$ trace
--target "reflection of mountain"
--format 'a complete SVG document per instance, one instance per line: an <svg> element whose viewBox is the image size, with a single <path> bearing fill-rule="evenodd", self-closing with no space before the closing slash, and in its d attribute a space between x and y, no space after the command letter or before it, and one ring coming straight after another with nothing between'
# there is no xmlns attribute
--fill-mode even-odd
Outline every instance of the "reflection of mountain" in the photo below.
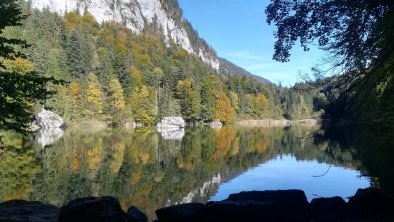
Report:
<svg viewBox="0 0 394 222"><path fill-rule="evenodd" d="M40 167L29 191L29 198L62 206L72 199L84 196L92 196L112 195L118 197L123 207L135 205L152 217L155 209L172 204L194 201L205 202L216 192L219 184L236 176L250 168L258 165L279 155L292 154L298 159L307 160L315 159L319 161L350 168L359 168L360 164L355 157L355 150L343 150L335 143L304 138L316 129L297 126L285 128L237 128L226 126L219 129L213 129L209 127L186 129L182 140L167 140L158 135L155 130L141 129L134 131L126 131L106 130L98 132L82 132L74 130L66 130L62 139L45 149L36 148L36 159L35 164ZM0 192L0 199L4 199L4 193ZM5 181L0 189L8 185ZM15 194L18 188L13 186ZM7 172L11 169L0 169Z"/></svg>

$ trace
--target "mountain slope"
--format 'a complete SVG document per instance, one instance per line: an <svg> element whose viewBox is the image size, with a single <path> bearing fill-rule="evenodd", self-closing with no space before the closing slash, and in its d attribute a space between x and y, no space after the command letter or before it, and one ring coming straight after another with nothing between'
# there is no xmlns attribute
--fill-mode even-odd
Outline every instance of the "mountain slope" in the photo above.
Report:
<svg viewBox="0 0 394 222"><path fill-rule="evenodd" d="M230 76L238 76L236 75L242 76L251 77L264 84L273 84L270 81L262 77L252 74L244 69L223 58L219 58L220 68L219 67L219 72L225 75Z"/></svg>
<svg viewBox="0 0 394 222"><path fill-rule="evenodd" d="M114 21L124 24L136 34L142 33L147 26L152 26L157 27L157 31L161 33L167 46L172 42L177 44L190 53L197 54L202 60L213 68L219 70L219 63L218 58L214 50L202 39L198 35L189 22L184 19L182 11L179 6L177 0L32 0L32 7L39 9L47 8L52 12L56 12L62 15L67 12L73 11L84 12L88 12L95 17L98 22Z"/></svg>

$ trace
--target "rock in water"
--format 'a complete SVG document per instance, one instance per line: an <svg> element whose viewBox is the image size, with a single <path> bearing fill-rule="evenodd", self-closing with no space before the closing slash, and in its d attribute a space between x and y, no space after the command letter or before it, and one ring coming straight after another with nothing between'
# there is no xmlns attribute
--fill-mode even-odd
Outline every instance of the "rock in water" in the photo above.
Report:
<svg viewBox="0 0 394 222"><path fill-rule="evenodd" d="M166 117L162 119L162 120L157 126L157 128L159 132L166 131L175 131L181 129L179 128L184 128L186 124L182 117Z"/></svg>
<svg viewBox="0 0 394 222"><path fill-rule="evenodd" d="M40 127L41 129L38 135L38 142L43 148L45 147L53 144L60 139L63 135L63 131L61 128L64 124L63 118L51 111L43 109L42 107L42 111L38 114L37 119L37 123Z"/></svg>
<svg viewBox="0 0 394 222"><path fill-rule="evenodd" d="M93 197L81 198L73 200L67 205L61 208L59 216L59 222L87 222L85 221L94 222L126 222L126 215L123 211L118 200L113 197L104 196L99 198Z"/></svg>
<svg viewBox="0 0 394 222"><path fill-rule="evenodd" d="M51 111L47 110L46 111L43 107L42 110L39 114L38 112L37 121L38 125L43 129L47 129L58 128L62 127L64 124L63 118Z"/></svg>
<svg viewBox="0 0 394 222"><path fill-rule="evenodd" d="M212 122L209 124L212 128L216 129L220 129L223 125L219 120L215 120L217 121Z"/></svg>

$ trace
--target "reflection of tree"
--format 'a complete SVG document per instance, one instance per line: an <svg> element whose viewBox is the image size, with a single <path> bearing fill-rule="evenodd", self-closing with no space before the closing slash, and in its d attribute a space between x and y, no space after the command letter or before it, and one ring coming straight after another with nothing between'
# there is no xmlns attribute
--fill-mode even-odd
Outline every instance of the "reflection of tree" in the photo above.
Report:
<svg viewBox="0 0 394 222"><path fill-rule="evenodd" d="M277 128L237 128L230 126L226 126L216 131L210 127L196 128L186 128L183 141L167 141L163 139L153 130L146 129L133 131L109 130L90 132L70 129L65 131L64 138L54 145L43 150L36 144L37 157L42 168L33 182L20 182L26 184L30 184L31 199L39 200L59 205L65 204L70 200L78 197L94 195L112 195L118 197L123 207L135 205L150 215L154 215L154 210L169 204L175 204L193 192L193 201L206 201L216 192L217 182L205 189L201 193L199 189L208 181L220 174L221 179L229 179L248 169L280 155L293 154L298 159L320 161L348 167L361 166L354 158L354 150L342 150L337 143L315 138L300 139L312 133L316 129L301 127ZM11 169L6 168L1 172L6 178L10 178ZM30 147L22 141L14 140L19 147ZM19 192L15 187L10 187L8 193ZM29 160L35 161L35 157L32 152ZM3 170L5 164L0 163Z"/></svg>
<svg viewBox="0 0 394 222"><path fill-rule="evenodd" d="M41 170L35 158L34 152L28 149L29 145L28 141L19 135L14 133L5 133L3 139L7 146L0 148L0 200L21 199L28 199L29 195L33 190L32 183L36 175Z"/></svg>

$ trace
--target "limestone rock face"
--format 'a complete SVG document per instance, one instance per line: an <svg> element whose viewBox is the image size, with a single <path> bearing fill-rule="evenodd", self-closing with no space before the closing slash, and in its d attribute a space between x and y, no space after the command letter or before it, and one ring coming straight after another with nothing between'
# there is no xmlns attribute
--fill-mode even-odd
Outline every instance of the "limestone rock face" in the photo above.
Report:
<svg viewBox="0 0 394 222"><path fill-rule="evenodd" d="M37 120L37 124L43 129L48 129L59 128L63 126L64 125L64 121L62 117L51 111L43 109L42 107L42 110L39 114L38 112Z"/></svg>
<svg viewBox="0 0 394 222"><path fill-rule="evenodd" d="M206 63L218 71L220 65L219 60L215 52L206 44L196 44L190 40L198 38L201 42L203 41L197 34L186 31L190 29L182 16L182 12L180 8L176 6L169 6L166 1L156 0L91 0L87 1L73 0L32 0L32 7L40 9L48 8L51 12L56 12L60 14L77 10L82 11L86 10L95 17L98 22L115 21L126 25L133 33L138 34L142 32L146 24L156 24L163 34L165 42L169 47L171 40L190 53L196 54Z"/></svg>

